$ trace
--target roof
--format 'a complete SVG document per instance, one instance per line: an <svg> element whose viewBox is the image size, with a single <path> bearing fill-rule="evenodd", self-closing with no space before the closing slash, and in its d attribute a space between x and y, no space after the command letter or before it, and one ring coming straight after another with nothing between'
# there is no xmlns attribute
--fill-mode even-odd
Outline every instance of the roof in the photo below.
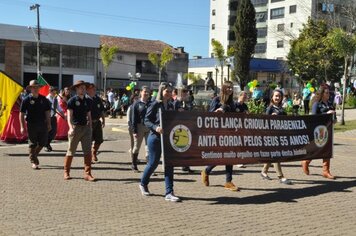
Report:
<svg viewBox="0 0 356 236"><path fill-rule="evenodd" d="M100 40L99 35L67 31L41 28L41 42L44 43L66 45L99 48L100 44ZM36 42L37 33L37 29L29 27L13 25L4 24L0 24L0 31L1 33L0 38L2 39L23 41L32 42Z"/></svg>
<svg viewBox="0 0 356 236"><path fill-rule="evenodd" d="M168 47L172 48L174 54L176 54L183 53L177 49L174 48L170 45L163 42L159 40L149 40L143 39L129 38L123 37L105 36L101 36L100 39L101 45L106 44L110 46L116 46L118 47L120 52L142 53L149 54L147 53L157 52L161 53L164 49L164 48L168 46Z"/></svg>
<svg viewBox="0 0 356 236"><path fill-rule="evenodd" d="M250 62L250 70L256 72L287 72L288 70L285 61L272 59L252 58ZM211 67L215 67L215 65L219 65L219 63L216 58L203 58L201 59L190 59L189 62L189 68L198 68ZM233 64L232 67L233 69Z"/></svg>

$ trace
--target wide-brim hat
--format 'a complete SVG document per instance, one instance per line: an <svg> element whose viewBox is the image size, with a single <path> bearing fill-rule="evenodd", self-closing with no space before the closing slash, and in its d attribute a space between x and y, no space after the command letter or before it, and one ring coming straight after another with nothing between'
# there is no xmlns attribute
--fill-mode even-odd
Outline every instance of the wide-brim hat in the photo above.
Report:
<svg viewBox="0 0 356 236"><path fill-rule="evenodd" d="M82 85L86 85L84 86L88 87L90 83L86 82L82 80L79 80L77 81L69 88L74 89Z"/></svg>
<svg viewBox="0 0 356 236"><path fill-rule="evenodd" d="M38 87L39 88L43 86L44 85L38 84L40 83L36 80L32 80L28 83L30 84L25 88L29 89L34 87Z"/></svg>

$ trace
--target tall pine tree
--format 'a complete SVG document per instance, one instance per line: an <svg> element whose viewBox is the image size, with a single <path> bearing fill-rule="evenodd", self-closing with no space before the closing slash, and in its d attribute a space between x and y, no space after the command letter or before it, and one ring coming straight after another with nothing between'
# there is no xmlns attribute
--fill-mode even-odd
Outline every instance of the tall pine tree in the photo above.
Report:
<svg viewBox="0 0 356 236"><path fill-rule="evenodd" d="M244 88L250 79L249 77L250 65L250 61L254 52L257 41L256 19L255 18L256 13L253 5L250 0L240 0L238 5L237 12L237 17L233 29L235 33L236 39L234 46L235 51L234 58L234 68L235 66L234 72L235 78L237 78L240 85L241 89L245 89Z"/></svg>

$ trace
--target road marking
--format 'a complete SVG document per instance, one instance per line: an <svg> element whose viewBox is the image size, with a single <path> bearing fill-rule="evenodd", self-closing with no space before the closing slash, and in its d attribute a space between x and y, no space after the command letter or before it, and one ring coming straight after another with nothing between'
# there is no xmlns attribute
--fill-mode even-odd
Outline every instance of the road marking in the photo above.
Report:
<svg viewBox="0 0 356 236"><path fill-rule="evenodd" d="M117 128L112 128L112 131L116 132L129 133L128 130L125 130Z"/></svg>

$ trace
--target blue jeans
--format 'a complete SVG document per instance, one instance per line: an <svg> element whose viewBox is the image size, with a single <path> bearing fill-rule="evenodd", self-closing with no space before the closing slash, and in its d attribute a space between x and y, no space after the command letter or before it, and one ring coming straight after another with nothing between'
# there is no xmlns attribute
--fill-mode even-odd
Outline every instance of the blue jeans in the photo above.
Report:
<svg viewBox="0 0 356 236"><path fill-rule="evenodd" d="M155 134L150 133L148 137L147 142L149 154L148 162L144 170L141 180L141 185L146 186L150 183L149 182L151 176L158 166L161 155L162 150L161 149L161 143L160 136ZM166 195L172 193L173 191L174 172L172 166L165 166L164 174L165 176Z"/></svg>
<svg viewBox="0 0 356 236"><path fill-rule="evenodd" d="M225 166L226 170L226 182L231 182L232 180L233 166L231 165L227 165ZM207 166L205 170L208 175L210 174L213 169L214 168L217 166Z"/></svg>

